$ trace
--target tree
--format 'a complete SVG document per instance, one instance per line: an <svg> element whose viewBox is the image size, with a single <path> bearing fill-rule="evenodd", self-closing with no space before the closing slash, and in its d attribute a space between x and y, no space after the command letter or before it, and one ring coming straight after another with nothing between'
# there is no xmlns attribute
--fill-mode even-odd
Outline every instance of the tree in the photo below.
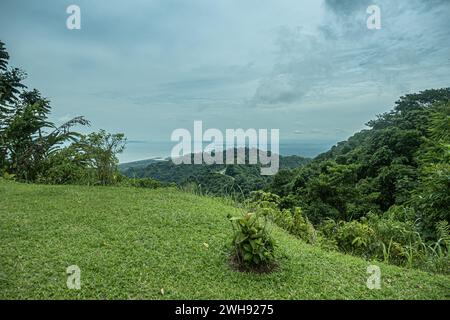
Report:
<svg viewBox="0 0 450 320"><path fill-rule="evenodd" d="M5 131L11 120L10 118L13 111L14 105L17 101L20 90L25 87L21 82L25 77L25 73L16 68L10 70L8 67L9 54L6 50L4 43L0 40L0 173L4 170L6 170L7 163L6 161L7 153Z"/></svg>
<svg viewBox="0 0 450 320"><path fill-rule="evenodd" d="M28 181L35 181L38 175L42 170L42 161L53 152L57 151L63 143L69 140L74 141L80 134L71 130L71 127L78 125L89 125L88 121L82 117L76 117L58 127L47 119L51 110L49 101L41 96L38 90L35 89L31 91L23 91L15 105L4 133L4 141L6 149L6 159L9 164L9 172L14 174L20 179Z"/></svg>
<svg viewBox="0 0 450 320"><path fill-rule="evenodd" d="M318 156L310 163L303 167L292 171L291 177L286 173L279 172L268 189L282 197L280 202L284 208L290 204L300 206L313 223L319 223L328 218L349 221L353 219L362 219L370 213L381 215L394 206L405 207L415 212L414 222L420 223L423 231L422 236L428 240L435 238L435 224L441 220L449 220L448 204L450 200L449 171L450 156L449 127L450 88L428 90L401 97L392 110L369 122L370 129L357 133L346 141L340 142L329 151Z"/></svg>
<svg viewBox="0 0 450 320"><path fill-rule="evenodd" d="M417 218L420 224L422 231L426 238L436 238L435 228L437 221L450 221L450 212L449 208L450 198L450 102L438 104L431 109L428 130L429 134L424 145L423 151L417 154L419 165L419 187L413 193L411 203L418 214Z"/></svg>
<svg viewBox="0 0 450 320"><path fill-rule="evenodd" d="M81 140L77 143L86 154L88 159L90 159L91 167L95 169L98 183L102 185L106 185L114 183L117 179L118 171L117 167L118 161L116 155L122 153L125 147L126 139L122 133L114 134L108 133L104 130L100 130L99 132L95 132L81 138Z"/></svg>
<svg viewBox="0 0 450 320"><path fill-rule="evenodd" d="M26 74L17 68L9 69L8 64L9 55L5 49L4 43L0 41L0 170L13 174L19 179L29 181L35 181L44 171L43 162L50 154L59 150L66 141L74 141L80 134L70 129L76 125L89 125L88 121L80 116L74 118L58 127L47 119L51 111L50 101L41 96L40 92L36 89L27 91L22 83Z"/></svg>

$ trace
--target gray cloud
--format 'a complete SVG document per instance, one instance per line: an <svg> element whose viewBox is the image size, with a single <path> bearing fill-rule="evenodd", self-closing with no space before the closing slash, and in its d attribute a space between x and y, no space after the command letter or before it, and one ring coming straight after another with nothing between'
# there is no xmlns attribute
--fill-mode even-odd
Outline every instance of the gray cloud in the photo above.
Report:
<svg viewBox="0 0 450 320"><path fill-rule="evenodd" d="M377 1L369 0L326 0L324 1L326 8L333 11L339 15L348 15L353 14L357 11L364 11L369 5L373 4Z"/></svg>
<svg viewBox="0 0 450 320"><path fill-rule="evenodd" d="M387 90L408 91L424 86L447 86L449 77L442 75L450 70L450 65L446 57L450 56L450 38L448 32L450 26L447 14L450 10L450 2L435 1L436 7L425 5L426 1L378 1L382 9L382 30L368 30L365 25L367 1L339 1L327 0L325 4L328 11L324 16L324 20L315 33L305 32L300 28L280 28L276 42L279 48L277 59L270 74L263 78L255 92L252 102L257 105L281 105L297 103L338 91L340 96L352 95L357 91L361 94L372 92L380 93ZM432 79L423 77L432 70L436 73Z"/></svg>
<svg viewBox="0 0 450 320"><path fill-rule="evenodd" d="M115 132L124 132L130 141L150 141L138 150L143 154L125 153L122 159L145 158L145 151L152 141L168 141L172 130L181 127L190 128L194 120L203 120L206 127L225 128L281 128L281 138L312 139L318 136L339 140L357 130L377 113L386 111L399 95L432 87L450 86L450 40L448 35L450 2L442 0L376 0L382 10L382 29L378 31L368 30L365 25L367 1L325 0L213 0L134 0L126 3L119 0L76 0L82 11L82 30L70 31L65 28L66 8L73 1L33 0L1 0L0 5L0 39L6 42L13 65L23 67L30 76L26 82L31 88L35 87L52 100L54 120L61 120L73 115L84 115L94 124L89 130L102 128ZM295 129L305 134L294 134Z"/></svg>

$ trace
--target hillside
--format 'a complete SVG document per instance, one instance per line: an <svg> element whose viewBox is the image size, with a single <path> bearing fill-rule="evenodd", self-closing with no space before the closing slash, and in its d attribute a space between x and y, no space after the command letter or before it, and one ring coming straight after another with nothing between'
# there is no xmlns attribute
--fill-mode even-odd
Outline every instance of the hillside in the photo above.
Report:
<svg viewBox="0 0 450 320"><path fill-rule="evenodd" d="M450 277L378 263L382 273L382 290L370 290L366 288L366 268L370 263L359 258L332 252L326 252L302 242L277 227L273 229L279 252L285 255L277 272L263 275L234 272L228 266L225 245L231 238L231 230L226 214L238 214L239 210L218 199L197 196L166 188L152 190L133 188L107 187L28 185L0 180L0 299L22 298L27 299L60 298L75 299L85 298L132 299L368 299L449 299ZM81 270L81 290L67 290L65 269L71 265L78 265Z"/></svg>
<svg viewBox="0 0 450 320"><path fill-rule="evenodd" d="M151 164L156 163L160 161L164 161L164 159L155 159L151 158L153 159L148 159L130 162L122 163L118 165L118 169L123 172L125 172L129 169L133 168L135 169L139 169L144 168Z"/></svg>
<svg viewBox="0 0 450 320"><path fill-rule="evenodd" d="M280 171L268 189L272 192L301 207L312 221L317 223L329 218L346 221L363 217L370 212L381 215L394 206L412 207L416 211L409 219L419 220L426 237L432 237L434 225L437 221L450 221L449 209L450 197L449 171L450 167L450 88L425 90L419 93L401 96L391 111L382 114L367 124L371 128L356 133L347 140L339 143L326 152L318 156L307 165L291 171Z"/></svg>
<svg viewBox="0 0 450 320"><path fill-rule="evenodd" d="M176 165L171 161L144 160L137 162L120 164L119 169L121 173L130 178L152 178L164 183L175 183L180 186L185 186L189 185L199 189L203 194L224 195L247 195L252 191L259 190L269 185L273 181L273 176L262 176L260 173L261 164L249 165L230 165L220 164L208 165L186 164ZM309 163L310 159L295 155L287 156L279 155L280 169L292 169ZM248 150L247 148L246 159L248 164ZM191 158L195 157L192 153Z"/></svg>
<svg viewBox="0 0 450 320"><path fill-rule="evenodd" d="M304 166L290 170L282 170L275 176L264 197L271 200L277 209L272 215L279 216L277 224L293 234L294 227L289 219L283 218L283 212L294 214L299 209L307 223L308 232L297 232L298 236L312 244L330 246L343 252L398 265L417 268L427 271L449 274L450 222L450 88L428 90L400 97L391 110L366 123L369 128L356 133L346 141L342 141Z"/></svg>

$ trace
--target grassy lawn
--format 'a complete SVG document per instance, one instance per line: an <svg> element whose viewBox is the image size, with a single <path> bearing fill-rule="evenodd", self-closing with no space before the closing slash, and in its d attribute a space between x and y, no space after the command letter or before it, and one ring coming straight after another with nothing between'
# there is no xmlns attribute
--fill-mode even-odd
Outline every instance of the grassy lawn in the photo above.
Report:
<svg viewBox="0 0 450 320"><path fill-rule="evenodd" d="M369 290L366 286L368 261L338 253L327 252L303 243L275 227L274 234L281 254L285 255L276 273L261 275L235 272L228 267L225 245L231 238L231 228L226 218L228 213L238 214L239 210L216 199L201 197L171 189L152 190L111 187L59 186L27 185L0 180L0 298L7 299L256 299L449 299L450 278L378 263L382 273L382 285L380 290ZM81 290L69 290L66 285L66 267L77 264L81 270Z"/></svg>

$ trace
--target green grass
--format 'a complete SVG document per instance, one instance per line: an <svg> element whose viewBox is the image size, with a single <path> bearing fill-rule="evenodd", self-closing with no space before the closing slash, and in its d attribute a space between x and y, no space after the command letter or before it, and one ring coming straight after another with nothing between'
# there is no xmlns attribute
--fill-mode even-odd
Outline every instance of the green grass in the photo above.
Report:
<svg viewBox="0 0 450 320"><path fill-rule="evenodd" d="M274 227L273 232L279 246L278 251L286 256L280 263L280 268L276 273L261 275L235 272L228 266L225 245L231 238L231 228L226 218L228 213L238 214L239 210L216 199L197 196L172 189L147 190L143 189L110 187L57 186L29 185L0 181L0 298L5 299L374 299L449 299L450 278L378 263L382 273L382 286L380 290L369 290L366 286L368 261L338 253L326 252L306 244ZM81 269L81 290L69 290L66 285L66 267L77 264Z"/></svg>

